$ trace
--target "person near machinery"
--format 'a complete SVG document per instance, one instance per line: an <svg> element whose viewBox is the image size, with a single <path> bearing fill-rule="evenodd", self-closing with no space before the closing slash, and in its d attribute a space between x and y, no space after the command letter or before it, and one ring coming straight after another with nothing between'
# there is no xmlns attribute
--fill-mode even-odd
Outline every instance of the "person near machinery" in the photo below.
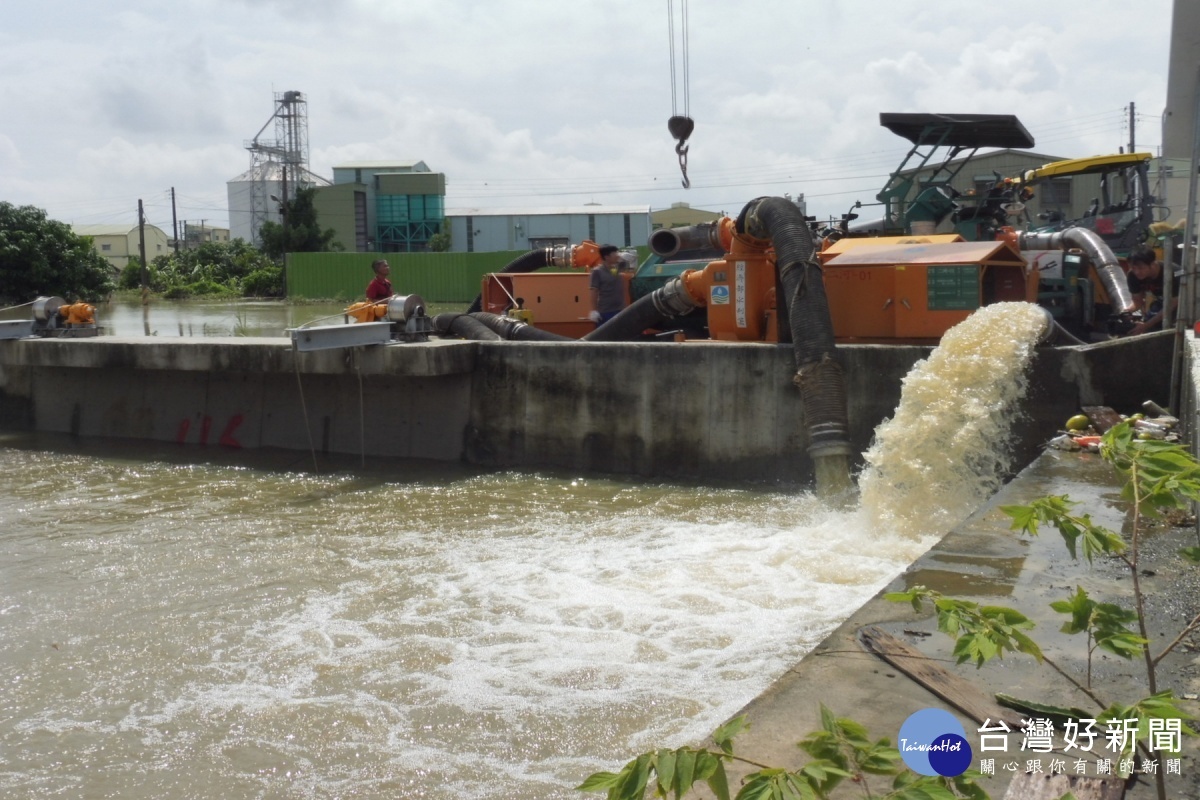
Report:
<svg viewBox="0 0 1200 800"><path fill-rule="evenodd" d="M366 296L369 302L377 302L388 299L394 294L391 282L388 278L390 271L389 263L384 259L378 259L371 264L374 272L374 279L367 285Z"/></svg>
<svg viewBox="0 0 1200 800"><path fill-rule="evenodd" d="M1142 313L1142 321L1129 330L1128 335L1135 335L1151 331L1161 330L1164 316L1164 281L1163 268L1154 251L1148 247L1141 246L1134 249L1128 257L1129 271L1127 275L1127 282L1130 292ZM1180 288L1180 276L1174 275L1172 282L1172 311L1177 307Z"/></svg>
<svg viewBox="0 0 1200 800"><path fill-rule="evenodd" d="M626 293L621 274L624 267L624 261L618 248L610 243L599 247L598 253L602 262L591 269L589 282L592 310L588 315L589 319L597 325L601 325L619 313L626 306Z"/></svg>

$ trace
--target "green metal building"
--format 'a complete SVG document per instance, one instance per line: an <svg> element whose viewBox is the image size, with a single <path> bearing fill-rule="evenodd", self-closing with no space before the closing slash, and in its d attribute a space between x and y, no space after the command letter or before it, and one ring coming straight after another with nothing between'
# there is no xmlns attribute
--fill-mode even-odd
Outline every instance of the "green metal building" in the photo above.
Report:
<svg viewBox="0 0 1200 800"><path fill-rule="evenodd" d="M422 252L428 250L429 240L445 228L445 175L431 171L424 162L372 162L348 162L333 168L333 185L318 189L316 205L320 225L336 230L336 238L348 252Z"/></svg>

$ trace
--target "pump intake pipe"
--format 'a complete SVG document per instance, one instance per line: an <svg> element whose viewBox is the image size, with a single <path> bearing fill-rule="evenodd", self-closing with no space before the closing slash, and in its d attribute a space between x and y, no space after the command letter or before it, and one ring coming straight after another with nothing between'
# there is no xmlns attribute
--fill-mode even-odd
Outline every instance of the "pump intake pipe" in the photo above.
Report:
<svg viewBox="0 0 1200 800"><path fill-rule="evenodd" d="M508 340L535 341L576 341L572 338L540 329L521 321L487 312L475 312L470 316L503 339Z"/></svg>
<svg viewBox="0 0 1200 800"><path fill-rule="evenodd" d="M528 273L549 266L583 269L595 266L601 262L599 255L599 247L594 241L586 240L577 245L560 245L532 250L516 258L499 271L502 274ZM482 311L482 293L475 298L467 313L473 313Z"/></svg>
<svg viewBox="0 0 1200 800"><path fill-rule="evenodd" d="M786 304L797 371L793 381L799 387L810 439L809 452L817 466L818 489L825 493L834 493L850 486L847 458L854 453L849 440L848 405L842 368L835 358L834 331L812 232L800 209L788 199L765 197L751 201L739 215L738 228L750 236L771 241L776 255L776 265L783 290L780 306ZM827 471L823 486L822 467Z"/></svg>
<svg viewBox="0 0 1200 800"><path fill-rule="evenodd" d="M1116 257L1100 236L1090 229L1071 227L1059 232L1045 233L1006 231L1008 240L1012 243L1015 233L1015 244L1019 250L1060 250L1075 247L1083 251L1091 261L1112 303L1114 313L1119 314L1132 313L1136 308L1123 271Z"/></svg>
<svg viewBox="0 0 1200 800"><path fill-rule="evenodd" d="M503 338L471 315L463 313L447 312L435 316L432 320L434 331L441 336L455 336L469 340L484 341L499 341Z"/></svg>

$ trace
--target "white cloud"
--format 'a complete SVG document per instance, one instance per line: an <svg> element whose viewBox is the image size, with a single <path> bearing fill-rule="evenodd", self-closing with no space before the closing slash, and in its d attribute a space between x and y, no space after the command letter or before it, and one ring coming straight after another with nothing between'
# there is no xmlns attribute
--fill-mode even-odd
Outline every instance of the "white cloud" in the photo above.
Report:
<svg viewBox="0 0 1200 800"><path fill-rule="evenodd" d="M1072 5L1013 0L987 14L962 14L960 6L936 2L920 6L860 0L817 7L776 0L690 5L690 111L696 122L689 159L694 188L685 194L666 121L672 110L667 22L663 7L637 0L337 0L197 0L179 5L132 0L115 12L78 0L50 0L9 10L0 40L0 107L5 121L0 156L9 201L39 203L53 214L127 212L137 198L173 185L209 217L228 180L249 165L243 146L272 116L274 92L297 89L307 96L312 167L323 174L339 159L418 159L447 174L449 189L476 204L571 202L647 203L660 208L678 200L728 210L761 193L806 192L833 213L875 193L909 145L877 125L881 111L1015 113L1027 124L1041 151L1070 156L1112 150L1128 135L1120 113L1133 100L1142 114L1139 145L1158 145L1157 117L1164 103L1170 0L1148 0L1138 13L1163 24L1139 26L1135 43L1128 34L1128 5L1111 0L1089 2L1086 27Z"/></svg>

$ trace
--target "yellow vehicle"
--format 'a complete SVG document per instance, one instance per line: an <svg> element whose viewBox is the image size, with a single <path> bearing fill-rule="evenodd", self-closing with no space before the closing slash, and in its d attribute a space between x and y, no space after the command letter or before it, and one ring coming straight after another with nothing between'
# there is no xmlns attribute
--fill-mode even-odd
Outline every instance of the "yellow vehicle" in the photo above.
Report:
<svg viewBox="0 0 1200 800"><path fill-rule="evenodd" d="M1114 253L1122 257L1145 239L1159 209L1164 217L1170 210L1155 205L1156 199L1151 195L1148 176L1151 154L1146 152L1104 155L1053 162L1039 168L1026 171L1021 178L1022 185L1036 189L1052 180L1088 175L1100 175L1099 195L1093 198L1083 217L1069 220L1067 212L1051 210L1041 213L1045 225L1037 230L1056 231L1071 227L1088 229L1098 234ZM1048 193L1041 192L1044 207Z"/></svg>

